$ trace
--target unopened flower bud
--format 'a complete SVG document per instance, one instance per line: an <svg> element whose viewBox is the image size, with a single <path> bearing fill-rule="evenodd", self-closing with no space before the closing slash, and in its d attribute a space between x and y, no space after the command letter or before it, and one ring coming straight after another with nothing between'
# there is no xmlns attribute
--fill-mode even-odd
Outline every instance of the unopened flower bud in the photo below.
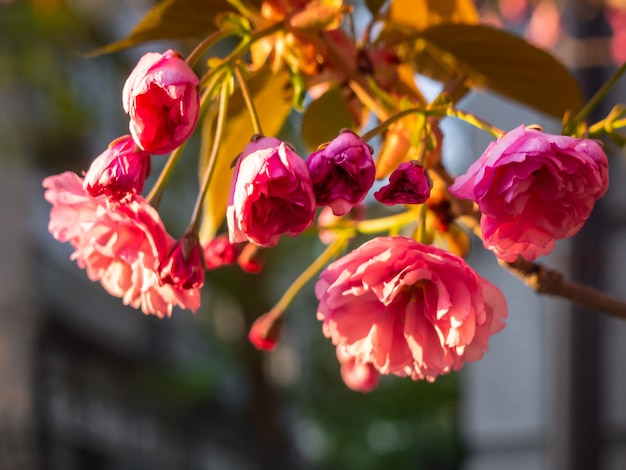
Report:
<svg viewBox="0 0 626 470"><path fill-rule="evenodd" d="M231 243L249 241L257 245L269 247L276 245L282 234L296 237L312 224L315 214L315 198L308 169L304 161L287 145L276 138L261 137L252 140L245 148L238 160L231 185L227 211L227 221Z"/></svg>
<svg viewBox="0 0 626 470"><path fill-rule="evenodd" d="M120 202L128 202L142 192L145 180L150 170L150 154L138 148L130 135L126 135L113 141L105 151L93 161L84 178L83 187L88 194L93 197L104 195L111 201Z"/></svg>
<svg viewBox="0 0 626 470"><path fill-rule="evenodd" d="M154 154L165 154L175 149L190 137L195 127L199 113L199 95L198 91L199 79L179 54L169 50L162 54L152 52L146 54L141 58L124 85L123 92L123 108L130 118L130 131L137 144L144 150Z"/></svg>
<svg viewBox="0 0 626 470"><path fill-rule="evenodd" d="M334 214L339 216L348 213L354 206L362 201L373 184L376 171L370 148L360 137L351 131L343 131L339 136L320 149L309 156L306 162L310 172L317 204L319 206L329 205L332 209Z"/></svg>
<svg viewBox="0 0 626 470"><path fill-rule="evenodd" d="M237 263L243 271L252 274L257 274L262 271L263 267L257 256L259 250L259 246L252 243L245 243L236 261Z"/></svg>
<svg viewBox="0 0 626 470"><path fill-rule="evenodd" d="M418 161L411 161L400 164L397 169L392 172L389 179L389 184L382 187L374 193L374 197L380 202L386 205L403 204L422 204L429 198L432 182L425 168Z"/></svg>
<svg viewBox="0 0 626 470"><path fill-rule="evenodd" d="M165 260L161 264L159 271L159 275L160 281L164 284L170 284L179 288L186 289L201 287L204 283L205 272L204 257L203 251L196 234L188 233L183 236L181 240L177 241Z"/></svg>
<svg viewBox="0 0 626 470"><path fill-rule="evenodd" d="M217 236L204 246L205 265L207 270L219 268L219 267L236 263L239 252L237 245L230 243L227 233Z"/></svg>
<svg viewBox="0 0 626 470"><path fill-rule="evenodd" d="M253 324L250 330L248 337L250 341L257 349L270 351L274 349L280 337L283 321L282 316L276 316L271 313L267 313L260 316Z"/></svg>

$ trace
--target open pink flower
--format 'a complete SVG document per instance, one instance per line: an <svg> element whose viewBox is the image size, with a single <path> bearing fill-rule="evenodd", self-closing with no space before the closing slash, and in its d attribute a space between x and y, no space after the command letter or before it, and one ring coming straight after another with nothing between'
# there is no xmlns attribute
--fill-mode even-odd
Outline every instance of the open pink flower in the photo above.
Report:
<svg viewBox="0 0 626 470"><path fill-rule="evenodd" d="M130 131L135 141L143 150L155 154L165 154L175 149L190 137L198 120L199 108L198 78L181 56L171 49L162 54L152 52L144 55L129 76L123 88L123 108L130 118Z"/></svg>
<svg viewBox="0 0 626 470"><path fill-rule="evenodd" d="M91 196L105 195L110 201L119 202L125 202L131 200L143 190L145 180L150 170L150 154L138 148L130 134L112 141L108 149L95 159L92 163L84 178L84 189Z"/></svg>
<svg viewBox="0 0 626 470"><path fill-rule="evenodd" d="M359 364L370 364L381 374L391 374L432 381L438 376L461 368L464 362L479 360L487 348L489 336L503 328L507 310L505 299L497 288L478 275L459 257L439 248L421 244L412 239L400 236L374 238L328 266L321 274L315 288L316 295L320 302L316 317L323 322L323 333L337 346L342 345L347 355L354 356Z"/></svg>
<svg viewBox="0 0 626 470"><path fill-rule="evenodd" d="M276 245L281 235L297 236L312 224L315 214L315 199L308 170L304 161L287 145L276 138L261 137L254 139L246 146L238 160L231 185L227 211L230 243L249 241L258 245L269 247Z"/></svg>
<svg viewBox="0 0 626 470"><path fill-rule="evenodd" d="M139 197L131 202L109 207L105 196L91 197L84 191L82 179L72 171L44 178L45 197L52 205L49 230L58 241L70 243L75 249L71 259L76 259L79 267L86 269L88 277L93 281L99 281L111 295L122 298L124 303L135 308L141 308L144 313L162 317L171 315L173 306L195 310L200 306L200 292L199 288L183 289L159 282L157 268L162 258L169 253L175 242L167 233L156 210Z"/></svg>
<svg viewBox="0 0 626 470"><path fill-rule="evenodd" d="M340 216L349 212L353 206L361 202L364 198L374 182L376 171L370 148L357 135L350 131L343 131L340 135L319 150L311 154L306 161L310 174L318 207L329 205L332 209L334 214Z"/></svg>
<svg viewBox="0 0 626 470"><path fill-rule="evenodd" d="M552 251L557 240L573 236L579 231L591 213L595 202L604 195L608 187L608 161L602 147L593 140L546 134L538 130L520 126L489 145L483 154L449 189L453 196L473 200L482 212L481 223L484 245L502 259L511 263L520 256L527 260L533 260Z"/></svg>

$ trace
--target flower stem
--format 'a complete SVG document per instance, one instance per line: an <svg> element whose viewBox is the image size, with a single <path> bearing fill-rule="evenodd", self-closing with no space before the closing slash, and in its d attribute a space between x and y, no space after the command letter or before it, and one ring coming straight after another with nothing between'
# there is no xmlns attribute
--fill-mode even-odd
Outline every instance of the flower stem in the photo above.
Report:
<svg viewBox="0 0 626 470"><path fill-rule="evenodd" d="M227 0L228 4L229 3L234 7L243 15L249 18L257 15L251 10L248 7L245 3L239 0Z"/></svg>
<svg viewBox="0 0 626 470"><path fill-rule="evenodd" d="M226 58L216 67L203 76L200 81L202 86L209 80L213 74L221 72L224 68L228 68L230 67L244 56L250 50L250 46L260 39L280 31L283 27L283 23L278 23L263 29L243 38L242 40Z"/></svg>
<svg viewBox="0 0 626 470"><path fill-rule="evenodd" d="M365 133L360 137L365 143L388 128L390 125L408 115L413 114L420 114L426 117L432 116L439 117L454 117L467 123L496 137L500 137L505 132L475 115L453 107L454 106L447 106L444 108L432 108L432 109L420 107L406 109L398 112Z"/></svg>
<svg viewBox="0 0 626 470"><path fill-rule="evenodd" d="M155 208L158 209L163 193L179 159L186 144L184 143L173 151L171 153L157 180L149 193L145 198L147 202Z"/></svg>
<svg viewBox="0 0 626 470"><path fill-rule="evenodd" d="M263 134L261 126L257 111L253 102L245 79L241 70L241 63L237 63L233 68L234 73L240 86L241 91L247 108L249 113L255 135L256 134L264 135Z"/></svg>
<svg viewBox="0 0 626 470"><path fill-rule="evenodd" d="M445 111L445 116L454 117L490 134L495 137L498 138L504 134L505 132L486 121L473 114L464 111L454 107L448 106Z"/></svg>
<svg viewBox="0 0 626 470"><path fill-rule="evenodd" d="M600 102L626 71L626 62L624 62L607 81L593 96L574 118L573 121L574 126L579 123L585 120L591 112Z"/></svg>
<svg viewBox="0 0 626 470"><path fill-rule="evenodd" d="M420 113L425 115L429 112L424 108L412 108L403 110L398 112L365 133L361 136L361 140L367 142L376 136L380 134L386 130L390 125L408 115L413 114L418 114Z"/></svg>
<svg viewBox="0 0 626 470"><path fill-rule="evenodd" d="M281 317L295 296L306 284L316 274L335 256L343 249L347 241L348 236L344 234L338 234L335 239L314 262L301 273L288 288L280 299L268 313L275 318Z"/></svg>
<svg viewBox="0 0 626 470"><path fill-rule="evenodd" d="M427 239L426 235L427 219L426 221L427 215L427 204L421 204L420 209L418 230L418 242L425 244Z"/></svg>
<svg viewBox="0 0 626 470"><path fill-rule="evenodd" d="M223 81L220 94L220 98L214 138L211 150L203 177L200 189L191 218L190 224L188 230L197 231L200 223L200 214L204 200L210 184L220 143L228 108L229 94L229 85L227 81Z"/></svg>
<svg viewBox="0 0 626 470"><path fill-rule="evenodd" d="M361 233L366 234L374 234L394 230L403 227L403 226L416 221L416 215L412 209L404 212L390 216L379 218L359 221L354 223L354 228Z"/></svg>
<svg viewBox="0 0 626 470"><path fill-rule="evenodd" d="M161 199L166 186L179 160L186 143L185 142L171 153L158 178L148 195L145 197L146 201L154 207L158 208ZM214 88L217 82L204 90L202 95L200 109L200 116L204 115Z"/></svg>
<svg viewBox="0 0 626 470"><path fill-rule="evenodd" d="M603 133L608 133L626 126L626 118L622 117L626 115L626 109L621 105L617 105L611 110L605 118L590 126L586 131L587 135L591 137L598 137Z"/></svg>
<svg viewBox="0 0 626 470"><path fill-rule="evenodd" d="M206 37L203 41L198 44L195 48L189 55L186 60L187 64L192 67L193 67L200 58L211 46L224 39L234 34L234 31L226 30L220 30L213 33Z"/></svg>

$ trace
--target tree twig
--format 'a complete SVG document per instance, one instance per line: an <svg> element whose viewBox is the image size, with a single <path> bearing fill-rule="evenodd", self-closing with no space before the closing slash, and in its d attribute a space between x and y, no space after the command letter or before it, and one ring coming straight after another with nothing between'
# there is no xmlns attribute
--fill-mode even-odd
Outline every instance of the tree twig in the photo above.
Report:
<svg viewBox="0 0 626 470"><path fill-rule="evenodd" d="M582 306L626 320L626 302L592 287L574 282L566 279L563 274L558 271L547 268L538 263L527 261L520 257L514 262L505 262L499 259L499 264L538 293L551 295L565 298Z"/></svg>

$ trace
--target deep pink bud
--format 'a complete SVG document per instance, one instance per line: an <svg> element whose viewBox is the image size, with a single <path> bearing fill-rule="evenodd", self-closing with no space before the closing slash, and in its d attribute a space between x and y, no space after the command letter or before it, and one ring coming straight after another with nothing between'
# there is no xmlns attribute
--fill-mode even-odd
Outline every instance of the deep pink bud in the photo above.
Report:
<svg viewBox="0 0 626 470"><path fill-rule="evenodd" d="M403 204L423 204L429 197L432 186L432 182L425 168L418 161L409 161L401 164L391 173L388 184L382 187L374 193L374 197L380 202L386 205Z"/></svg>
<svg viewBox="0 0 626 470"><path fill-rule="evenodd" d="M261 137L254 139L246 146L238 160L231 185L227 211L227 219L231 243L249 241L255 244L268 247L276 245L281 235L297 236L312 224L315 214L315 199L308 170L304 161L287 145L276 138Z"/></svg>
<svg viewBox="0 0 626 470"><path fill-rule="evenodd" d="M263 268L261 262L257 259L257 255L260 247L252 243L246 243L243 247L237 259L237 262L241 269L245 272L253 274L257 274L261 272Z"/></svg>
<svg viewBox="0 0 626 470"><path fill-rule="evenodd" d="M306 163L310 172L317 204L319 206L330 205L335 215L343 215L349 212L352 207L362 201L374 182L376 171L370 148L360 137L350 131L344 131L324 147L309 156Z"/></svg>
<svg viewBox="0 0 626 470"><path fill-rule="evenodd" d="M222 234L211 240L204 248L205 264L207 270L219 268L219 267L236 263L240 251L237 245L230 243L227 234Z"/></svg>
<svg viewBox="0 0 626 470"><path fill-rule="evenodd" d="M198 288L203 286L205 274L204 254L196 234L185 234L182 239L177 241L167 257L161 263L159 270L159 277L162 284L169 284L182 289Z"/></svg>
<svg viewBox="0 0 626 470"><path fill-rule="evenodd" d="M186 62L175 52L168 50L164 54L148 53L141 58L124 85L123 92L123 108L130 117L130 130L135 141L142 149L155 154L165 154L175 149L191 136L198 118L199 108L198 78Z"/></svg>
<svg viewBox="0 0 626 470"><path fill-rule="evenodd" d="M90 196L95 197L105 194L110 201L121 202L128 202L142 192L145 180L150 170L150 154L138 148L130 134L114 140L104 152L93 161L84 179L83 188Z"/></svg>
<svg viewBox="0 0 626 470"><path fill-rule="evenodd" d="M277 316L270 313L266 313L257 318L250 330L248 337L250 341L257 349L270 351L274 349L280 337L283 321L281 316Z"/></svg>

